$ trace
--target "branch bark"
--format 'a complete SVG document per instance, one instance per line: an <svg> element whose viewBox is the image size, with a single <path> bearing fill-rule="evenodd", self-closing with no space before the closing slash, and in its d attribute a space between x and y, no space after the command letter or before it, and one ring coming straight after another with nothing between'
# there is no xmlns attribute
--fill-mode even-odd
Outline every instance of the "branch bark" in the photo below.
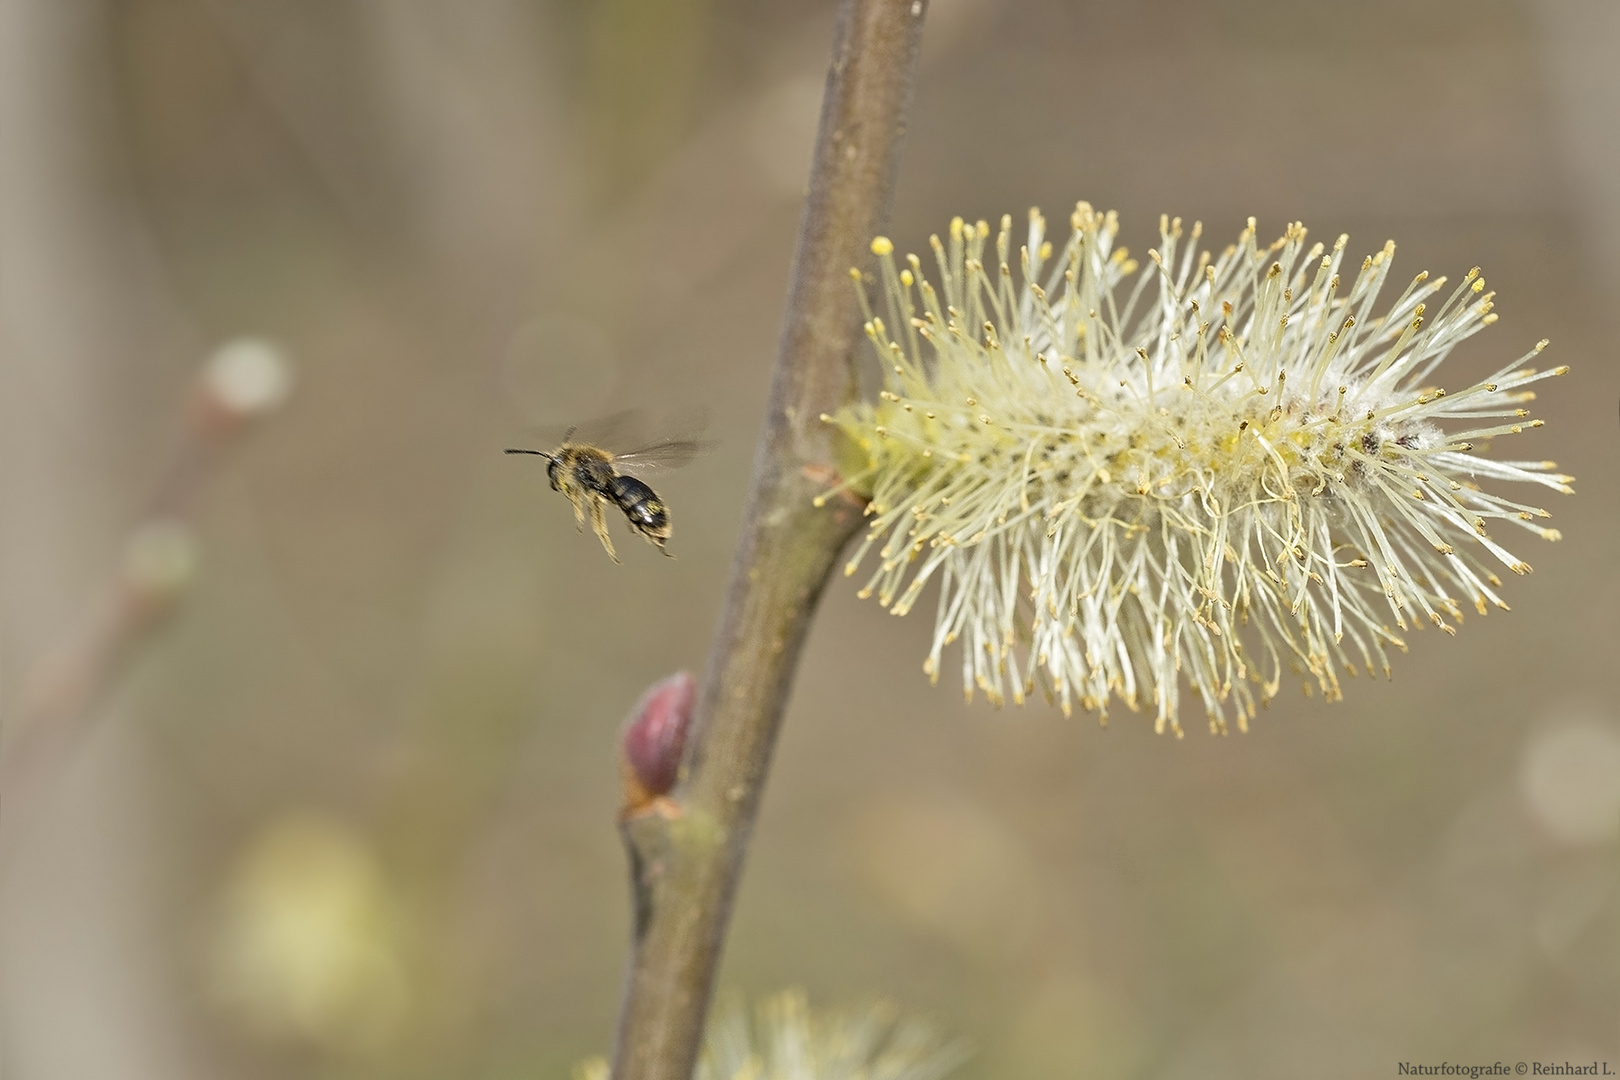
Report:
<svg viewBox="0 0 1620 1080"><path fill-rule="evenodd" d="M817 600L842 546L858 528L862 517L850 500L812 507L830 474L831 440L818 416L839 406L853 390L851 362L861 323L848 269L869 260L867 244L887 219L927 0L842 0L766 423L756 453L751 492L721 621L695 705L679 780L670 796L625 817L621 827L630 858L636 909L633 947L613 1069L614 1080L687 1080L693 1070L735 891L797 660Z"/></svg>

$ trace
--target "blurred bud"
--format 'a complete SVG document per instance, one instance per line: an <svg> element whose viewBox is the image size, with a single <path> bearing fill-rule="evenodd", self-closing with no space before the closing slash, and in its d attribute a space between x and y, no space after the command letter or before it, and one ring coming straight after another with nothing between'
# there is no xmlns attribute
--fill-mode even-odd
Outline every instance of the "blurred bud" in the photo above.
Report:
<svg viewBox="0 0 1620 1080"><path fill-rule="evenodd" d="M1602 718L1581 716L1570 718L1535 733L1525 748L1521 771L1521 789L1532 815L1552 838L1568 845L1596 845L1612 841L1620 830L1620 732Z"/></svg>
<svg viewBox="0 0 1620 1080"><path fill-rule="evenodd" d="M265 340L251 337L231 339L219 346L209 359L199 380L197 402L201 422L205 429L214 432L229 430L246 421L273 412L290 396L293 382L291 366L281 349Z"/></svg>
<svg viewBox="0 0 1620 1080"><path fill-rule="evenodd" d="M652 799L670 793L677 780L695 694L695 681L689 672L681 671L654 684L643 696L632 711L623 731L621 743L626 790L625 811L633 811Z"/></svg>
<svg viewBox="0 0 1620 1080"><path fill-rule="evenodd" d="M408 999L400 919L376 860L362 840L340 822L308 812L293 812L275 822L250 843L228 879L209 956L213 987L219 999L252 1033L267 1039L308 1043L332 1052L376 1050L397 1032Z"/></svg>
<svg viewBox="0 0 1620 1080"><path fill-rule="evenodd" d="M195 540L189 527L183 522L172 519L156 519L140 525L126 541L123 565L124 581L139 603L155 608L164 607L178 599L194 578L197 560Z"/></svg>

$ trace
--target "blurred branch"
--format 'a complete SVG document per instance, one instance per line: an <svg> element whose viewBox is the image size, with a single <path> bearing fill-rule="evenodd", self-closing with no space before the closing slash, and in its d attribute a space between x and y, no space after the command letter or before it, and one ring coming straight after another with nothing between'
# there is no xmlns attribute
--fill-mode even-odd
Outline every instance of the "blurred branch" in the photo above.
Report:
<svg viewBox="0 0 1620 1080"><path fill-rule="evenodd" d="M186 405L181 438L147 500L146 510L125 541L122 564L76 635L47 656L27 675L0 760L0 827L0 858L8 853L32 807L57 774L94 714L94 707L116 683L130 657L171 612L190 584L195 560L190 529L183 518L199 486L220 454L256 418L281 404L290 379L284 361L268 344L240 339L219 349L196 379Z"/></svg>
<svg viewBox="0 0 1620 1080"><path fill-rule="evenodd" d="M837 407L852 389L849 360L859 332L858 309L847 271L866 257L865 245L886 219L926 6L925 0L842 0L767 418L756 454L753 482L721 623L695 703L679 781L670 795L626 814L622 829L633 867L637 920L613 1074L616 1080L685 1080L692 1073L733 899L796 663L819 594L842 546L862 521L848 502L818 510L811 504L831 473L829 436L818 416Z"/></svg>

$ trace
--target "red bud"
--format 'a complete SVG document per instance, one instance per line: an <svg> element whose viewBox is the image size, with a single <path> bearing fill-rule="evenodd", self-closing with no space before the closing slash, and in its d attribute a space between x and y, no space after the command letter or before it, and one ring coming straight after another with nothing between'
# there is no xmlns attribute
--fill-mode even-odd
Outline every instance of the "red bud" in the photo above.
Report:
<svg viewBox="0 0 1620 1080"><path fill-rule="evenodd" d="M695 680L689 672L681 671L656 683L645 693L632 711L622 734L621 745L628 787L633 781L634 787L626 792L627 810L668 793L676 783L695 696Z"/></svg>

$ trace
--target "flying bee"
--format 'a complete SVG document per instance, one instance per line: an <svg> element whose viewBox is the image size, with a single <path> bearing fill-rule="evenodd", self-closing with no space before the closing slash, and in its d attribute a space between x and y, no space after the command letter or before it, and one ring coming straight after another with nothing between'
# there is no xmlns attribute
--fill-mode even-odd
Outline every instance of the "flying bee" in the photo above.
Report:
<svg viewBox="0 0 1620 1080"><path fill-rule="evenodd" d="M678 467L713 447L689 434L666 438L617 454L594 444L606 437L576 438L579 428L569 428L558 447L549 452L532 449L508 448L505 453L539 455L547 460L547 475L552 489L562 493L572 504L577 524L582 530L588 512L593 530L612 560L619 561L608 531L606 511L610 504L622 511L630 527L669 556L665 546L672 532L667 505L647 483L625 471ZM617 414L591 426L604 431L634 425L640 414ZM701 420L688 424L694 432L702 428Z"/></svg>

